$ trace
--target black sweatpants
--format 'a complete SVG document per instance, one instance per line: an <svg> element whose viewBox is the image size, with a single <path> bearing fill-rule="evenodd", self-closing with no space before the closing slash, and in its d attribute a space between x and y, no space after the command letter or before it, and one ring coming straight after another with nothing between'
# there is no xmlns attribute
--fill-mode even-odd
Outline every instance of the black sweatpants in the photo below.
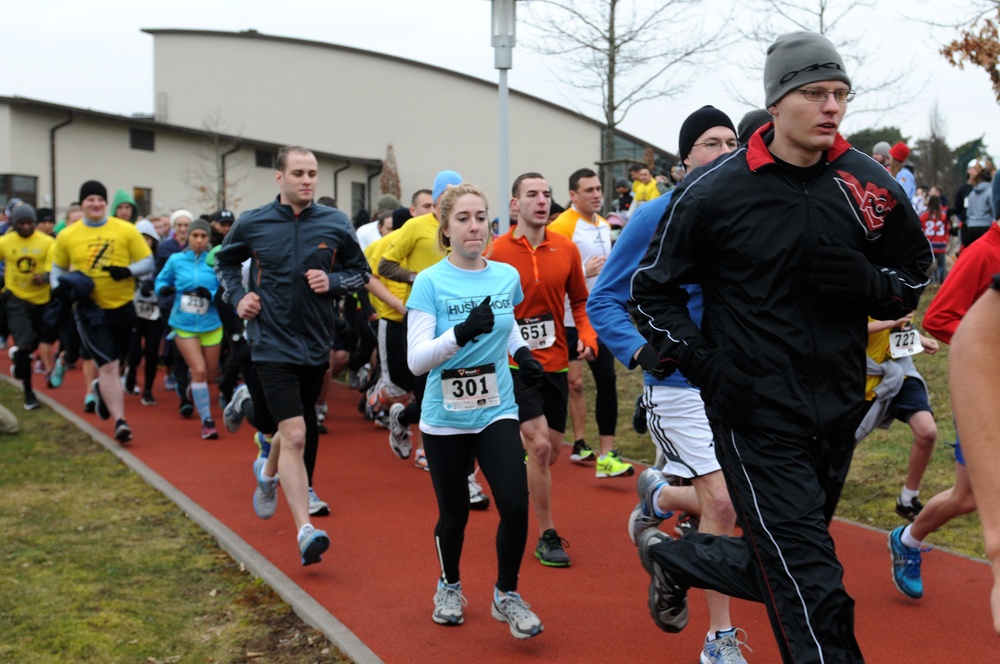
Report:
<svg viewBox="0 0 1000 664"><path fill-rule="evenodd" d="M770 431L734 431L720 422L712 422L717 453L743 533L740 538L693 533L679 540L664 541L651 549L651 557L681 586L711 589L734 597L764 603L784 662L794 664L864 662L854 634L854 602L843 587L843 572L828 527L845 481L854 449L853 434L846 429L835 434L807 438Z"/></svg>
<svg viewBox="0 0 1000 664"><path fill-rule="evenodd" d="M144 367L143 392L151 392L154 385L158 364L160 345L163 334L165 322L162 318L153 320L137 317L135 327L128 354L128 366L130 379L133 384L138 384L136 372L141 361L145 362Z"/></svg>
<svg viewBox="0 0 1000 664"><path fill-rule="evenodd" d="M498 571L496 586L501 592L516 592L519 570L527 539L528 525L528 495L526 469L518 422L514 419L502 419L494 422L480 432L456 435L436 435L424 433L423 440L429 469L439 508L439 518L434 531L444 582L450 584L460 582L459 565L470 508L469 501L468 475L473 458L478 459L479 465L492 490L500 518L496 536Z"/></svg>

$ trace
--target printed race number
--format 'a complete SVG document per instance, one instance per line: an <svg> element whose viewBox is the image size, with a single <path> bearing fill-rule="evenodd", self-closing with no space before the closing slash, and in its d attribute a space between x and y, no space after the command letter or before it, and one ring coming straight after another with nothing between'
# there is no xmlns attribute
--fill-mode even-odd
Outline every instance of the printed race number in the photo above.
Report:
<svg viewBox="0 0 1000 664"><path fill-rule="evenodd" d="M191 294L181 294L180 311L186 313L203 315L207 313L209 308L209 299Z"/></svg>
<svg viewBox="0 0 1000 664"><path fill-rule="evenodd" d="M541 316L517 319L517 324L522 337L532 351L553 346L556 340L554 316L550 313Z"/></svg>
<svg viewBox="0 0 1000 664"><path fill-rule="evenodd" d="M893 359L897 359L915 355L923 352L923 350L917 330L911 327L907 327L902 329L893 330L890 336L890 354Z"/></svg>
<svg viewBox="0 0 1000 664"><path fill-rule="evenodd" d="M147 320L158 320L160 317L160 310L156 303L137 300L133 302L138 317Z"/></svg>
<svg viewBox="0 0 1000 664"><path fill-rule="evenodd" d="M444 408L448 411L466 411L495 406L500 404L500 399L495 366L490 364L472 368L443 370L441 376L441 386Z"/></svg>

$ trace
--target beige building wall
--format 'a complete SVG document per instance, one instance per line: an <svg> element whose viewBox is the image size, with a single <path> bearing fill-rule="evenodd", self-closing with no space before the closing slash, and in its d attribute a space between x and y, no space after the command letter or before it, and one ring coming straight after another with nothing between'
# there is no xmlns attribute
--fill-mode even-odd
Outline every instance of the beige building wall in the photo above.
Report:
<svg viewBox="0 0 1000 664"><path fill-rule="evenodd" d="M217 112L228 132L283 144L297 143L324 151L384 158L388 142L394 145L404 198L417 189L430 187L437 171L451 168L486 190L497 213L499 176L498 97L496 84L393 57L326 44L244 33L150 30L154 37L154 84L158 120L201 129L207 117ZM593 166L600 153L600 126L591 120L529 96L512 93L509 108L509 182L522 171L539 171L551 180L556 199L565 205L568 174L580 167ZM507 191L498 203L506 206Z"/></svg>

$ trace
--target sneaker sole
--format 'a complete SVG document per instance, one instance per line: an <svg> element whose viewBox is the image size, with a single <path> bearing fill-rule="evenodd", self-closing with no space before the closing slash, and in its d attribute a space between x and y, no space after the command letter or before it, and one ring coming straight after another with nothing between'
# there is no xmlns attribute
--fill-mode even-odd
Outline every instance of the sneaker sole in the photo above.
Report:
<svg viewBox="0 0 1000 664"><path fill-rule="evenodd" d="M330 545L330 540L328 536L318 531L309 541L304 551L301 551L302 559L302 565L306 566L318 563L322 560L322 554L328 550Z"/></svg>
<svg viewBox="0 0 1000 664"><path fill-rule="evenodd" d="M658 590L654 596L653 589L661 586L672 587L676 586L659 564L652 560L649 555L650 540L655 538L659 542L670 539L668 535L658 530L652 532L647 530L639 540L639 550L640 560L644 568L651 576L650 589L647 603L652 619L659 629L668 633L679 633L688 625L688 610L686 604L671 623L664 622L659 616L660 612L656 598L659 594Z"/></svg>
<svg viewBox="0 0 1000 664"><path fill-rule="evenodd" d="M132 440L132 432L130 428L127 428L120 432L116 431L114 436L116 440L120 443L128 442Z"/></svg>
<svg viewBox="0 0 1000 664"><path fill-rule="evenodd" d="M616 473L610 473L598 471L596 473L596 478L600 479L622 477L629 477L634 475L634 469L635 468L631 467L627 469L620 471Z"/></svg>
<svg viewBox="0 0 1000 664"><path fill-rule="evenodd" d="M488 510L490 503L489 497L484 495L481 500L477 501L470 501L470 509L478 511L483 511Z"/></svg>
<svg viewBox="0 0 1000 664"><path fill-rule="evenodd" d="M571 561L568 560L564 562L560 561L555 562L544 559L540 552L536 551L535 556L543 566L555 568L567 568L571 566Z"/></svg>
<svg viewBox="0 0 1000 664"><path fill-rule="evenodd" d="M511 634L516 638L522 640L528 639L538 635L544 631L544 627L540 624L537 630L529 633L518 630L514 625L510 623L505 615L500 610L493 601L491 609L492 617L498 621L508 623Z"/></svg>
<svg viewBox="0 0 1000 664"><path fill-rule="evenodd" d="M432 614L432 619L436 624L446 626L458 626L464 624L464 617L460 616L452 618L444 617L440 617Z"/></svg>
<svg viewBox="0 0 1000 664"><path fill-rule="evenodd" d="M331 513L328 506L323 506L316 508L309 508L309 516L327 516Z"/></svg>

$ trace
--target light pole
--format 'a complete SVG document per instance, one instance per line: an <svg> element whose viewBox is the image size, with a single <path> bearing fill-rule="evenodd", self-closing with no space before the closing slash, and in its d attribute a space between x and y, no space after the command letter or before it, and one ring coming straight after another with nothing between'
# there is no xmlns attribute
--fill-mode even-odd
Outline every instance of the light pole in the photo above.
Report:
<svg viewBox="0 0 1000 664"><path fill-rule="evenodd" d="M516 17L515 0L492 0L492 16L491 43L495 50L495 66L499 71L499 183L500 189L498 200L504 202L499 205L499 234L505 234L510 228L509 207L507 203L508 179L508 93L507 72L512 66L512 52L515 45Z"/></svg>

